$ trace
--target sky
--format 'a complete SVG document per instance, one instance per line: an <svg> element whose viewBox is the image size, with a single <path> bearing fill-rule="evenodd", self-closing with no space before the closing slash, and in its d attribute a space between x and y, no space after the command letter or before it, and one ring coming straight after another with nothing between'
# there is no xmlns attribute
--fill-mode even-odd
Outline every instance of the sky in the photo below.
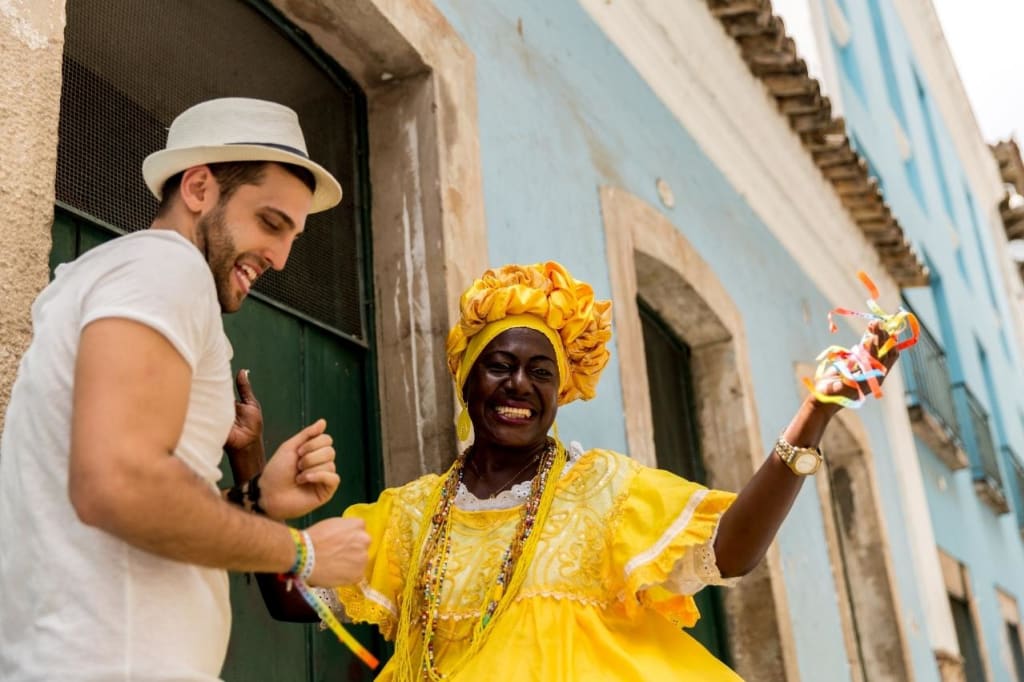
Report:
<svg viewBox="0 0 1024 682"><path fill-rule="evenodd" d="M932 0L940 18L944 32L985 140L989 143L1004 139L1015 133L1019 142L1024 143L1024 0Z"/></svg>
<svg viewBox="0 0 1024 682"><path fill-rule="evenodd" d="M1020 143L1024 143L1024 0L932 0L939 16L948 43L969 98L984 139L990 143L1005 139L1015 133ZM811 75L825 82L822 60L816 42L809 0L772 0L774 11L784 18L787 30L794 39Z"/></svg>

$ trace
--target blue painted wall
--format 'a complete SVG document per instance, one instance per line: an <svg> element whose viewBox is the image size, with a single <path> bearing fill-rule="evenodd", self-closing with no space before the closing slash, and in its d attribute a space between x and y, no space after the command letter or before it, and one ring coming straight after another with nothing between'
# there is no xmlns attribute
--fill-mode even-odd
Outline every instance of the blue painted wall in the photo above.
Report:
<svg viewBox="0 0 1024 682"><path fill-rule="evenodd" d="M988 221L996 219L995 206L981 206L971 190L963 166L891 0L867 0L863 2L847 1L843 7L852 30L852 40L845 48L830 40L838 60L842 103L848 127L869 156L884 185L886 196L909 238L926 257L940 284L947 305L938 305L934 290L920 289L908 291L906 297L947 352L953 383L963 381L988 410L995 446L1007 445L1024 457L1020 372L1008 310L1010 303L1002 289ZM991 671L998 682L1011 682L1017 678L1007 666L1003 623L995 596L997 587L1014 596L1024 609L1024 552L1014 512L997 517L975 494L971 469L952 472L919 440L917 448L938 545L968 567ZM899 153L894 121L899 121L910 142L912 156L905 160ZM1004 489L1013 498L1012 471L1001 460Z"/></svg>
<svg viewBox="0 0 1024 682"><path fill-rule="evenodd" d="M810 362L830 340L826 326L827 302L733 188L576 2L510 3L493 0L437 0L437 5L476 55L481 151L491 264L557 259L576 275L591 282L600 298L611 296L598 189L603 184L617 185L661 208L655 189L656 178L664 178L674 190L676 209L661 209L713 268L743 315L750 346L761 433L766 452L801 400L791 371L795 361ZM841 682L849 677L819 504L813 485L807 485L779 538L802 679ZM618 361L614 354L594 401L563 408L558 418L563 438L625 451L626 445ZM937 679L923 624L898 503L885 507L894 551L893 559L906 622L918 625L907 630L919 680ZM868 407L861 415L875 452L883 500L898 500L896 479L879 410ZM804 306L810 311L810 322L804 321Z"/></svg>

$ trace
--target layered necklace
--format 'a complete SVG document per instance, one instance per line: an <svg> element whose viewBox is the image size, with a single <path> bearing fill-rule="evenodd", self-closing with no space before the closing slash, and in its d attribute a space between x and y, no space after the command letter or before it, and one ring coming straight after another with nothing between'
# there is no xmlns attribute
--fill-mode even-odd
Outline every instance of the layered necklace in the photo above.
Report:
<svg viewBox="0 0 1024 682"><path fill-rule="evenodd" d="M397 678L400 682L410 682L425 678L436 681L447 679L480 650L490 630L488 626L507 610L525 577L534 555L540 534L533 532L544 523L554 497L556 485L548 485L549 480L558 480L566 462L565 449L558 440L548 439L513 537L502 558L495 581L485 597L467 649L449 671L444 673L437 668L434 647L436 625L440 614L442 593L451 551L451 530L454 505L470 450L463 453L439 482L425 508L431 515L423 524L412 565L419 567L415 579L407 580L403 594L396 642Z"/></svg>

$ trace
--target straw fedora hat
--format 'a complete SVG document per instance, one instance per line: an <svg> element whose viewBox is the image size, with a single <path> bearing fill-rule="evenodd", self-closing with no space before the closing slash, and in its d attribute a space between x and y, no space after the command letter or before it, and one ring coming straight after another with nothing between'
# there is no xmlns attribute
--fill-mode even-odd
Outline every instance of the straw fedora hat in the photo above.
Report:
<svg viewBox="0 0 1024 682"><path fill-rule="evenodd" d="M308 169L315 176L315 188L310 212L314 213L334 207L341 201L342 188L336 179L324 168L310 159L296 113L286 106L269 101L246 98L219 98L196 104L178 115L169 127L166 148L151 154L143 161L142 172L147 187L159 201L162 188L167 179L191 167L211 163L245 161L264 161L290 164Z"/></svg>

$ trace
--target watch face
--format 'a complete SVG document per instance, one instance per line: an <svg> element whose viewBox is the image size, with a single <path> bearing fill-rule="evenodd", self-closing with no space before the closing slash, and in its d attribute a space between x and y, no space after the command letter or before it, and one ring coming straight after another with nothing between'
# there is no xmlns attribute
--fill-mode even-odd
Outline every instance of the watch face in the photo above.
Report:
<svg viewBox="0 0 1024 682"><path fill-rule="evenodd" d="M797 456L793 463L796 471L801 474L810 474L816 471L819 462L818 457L810 453L805 452L797 455Z"/></svg>

